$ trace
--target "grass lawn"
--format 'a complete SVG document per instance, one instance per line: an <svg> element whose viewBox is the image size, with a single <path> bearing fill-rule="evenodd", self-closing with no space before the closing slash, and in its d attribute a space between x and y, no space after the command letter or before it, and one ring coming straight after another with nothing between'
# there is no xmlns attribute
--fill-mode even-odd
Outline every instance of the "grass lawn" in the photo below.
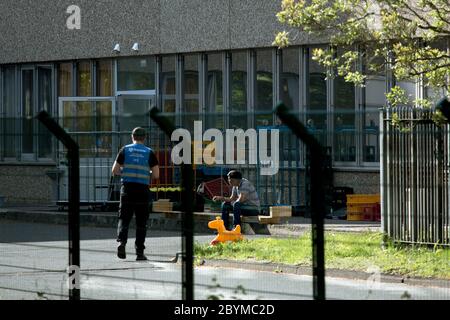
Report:
<svg viewBox="0 0 450 320"><path fill-rule="evenodd" d="M450 279L450 249L401 246L390 244L385 248L381 248L382 234L377 232L354 233L344 232L325 232L325 262L326 268L366 271L370 268L378 267L382 273L390 274ZM307 233L299 237L283 239L279 238L263 238L238 242L221 244L214 246L196 243L194 248L196 259L257 260L303 266L311 266L311 234Z"/></svg>

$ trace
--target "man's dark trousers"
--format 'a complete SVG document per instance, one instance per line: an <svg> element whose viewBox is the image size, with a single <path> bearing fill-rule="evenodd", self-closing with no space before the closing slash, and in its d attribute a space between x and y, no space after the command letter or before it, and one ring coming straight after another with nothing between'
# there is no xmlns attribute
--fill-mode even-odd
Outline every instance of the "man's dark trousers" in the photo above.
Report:
<svg viewBox="0 0 450 320"><path fill-rule="evenodd" d="M117 241L123 244L126 244L128 237L128 231L130 222L134 213L136 217L136 237L135 246L137 250L145 250L145 242L147 227L147 222L149 215L150 193L148 186L141 184L131 183L127 183L121 186L120 197L118 231L118 236Z"/></svg>
<svg viewBox="0 0 450 320"><path fill-rule="evenodd" d="M246 205L236 201L233 205L228 202L223 202L221 207L222 209L222 219L224 223L226 229L229 230L229 212L233 211L233 228L237 225L241 225L241 215L246 216L256 216L260 214L258 209L256 206Z"/></svg>

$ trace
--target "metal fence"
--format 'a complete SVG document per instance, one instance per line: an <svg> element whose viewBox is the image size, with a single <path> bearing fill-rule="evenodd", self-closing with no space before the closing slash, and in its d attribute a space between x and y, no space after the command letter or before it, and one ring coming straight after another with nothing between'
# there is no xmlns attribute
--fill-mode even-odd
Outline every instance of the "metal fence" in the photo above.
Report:
<svg viewBox="0 0 450 320"><path fill-rule="evenodd" d="M383 227L384 232L395 241L417 244L434 244L450 245L449 175L450 171L449 152L449 125L437 126L432 120L432 110L421 110L408 107L399 107L381 111L382 129L380 138L382 147L381 156L381 184ZM398 124L394 125L393 118Z"/></svg>
<svg viewBox="0 0 450 320"><path fill-rule="evenodd" d="M171 158L172 148L179 142L173 142L149 119L148 115L135 115L131 117L120 116L68 117L56 119L67 131L80 147L80 200L82 205L103 207L108 202L118 200L118 192L121 182L111 176L111 167L120 148L131 142L131 128L123 123L144 126L149 132L146 144L154 150L160 166L160 179L151 187L155 199L176 197L175 201L180 201L180 194L174 195L173 190L180 186L181 167L173 164ZM279 157L278 172L273 175L262 175L261 171L273 164L260 159L258 152L256 163L249 163L249 146L247 140L245 148L245 161L239 165L236 160L233 165L228 163L210 165L203 163L194 165L194 186L224 175L231 169L240 169L245 177L254 183L260 197L263 208L275 204L289 204L300 207L305 205L306 190L305 185L304 147L285 126L261 126L254 128L257 136L261 130L279 129ZM26 177L26 168L37 172L36 165L46 165L45 174L52 179L42 178L40 183L49 184L43 187L52 190L51 201L55 201L63 208L68 204L68 179L67 150L35 119L27 120L28 131L24 130L24 118L3 118L0 135L1 144L0 161L6 164L20 164L22 169L19 174ZM202 148L206 147L210 141L203 141ZM194 147L194 133L191 128L192 143ZM272 153L270 143L268 144L268 154ZM109 128L101 123L113 124ZM220 129L224 137L226 129ZM42 202L44 196L34 202ZM29 197L34 193L28 191ZM104 130L107 127L111 130Z"/></svg>

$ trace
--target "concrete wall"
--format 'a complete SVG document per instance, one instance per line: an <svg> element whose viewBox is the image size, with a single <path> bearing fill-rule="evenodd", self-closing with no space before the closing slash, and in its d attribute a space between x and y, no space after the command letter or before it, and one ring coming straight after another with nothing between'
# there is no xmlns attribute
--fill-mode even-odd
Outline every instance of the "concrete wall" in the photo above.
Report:
<svg viewBox="0 0 450 320"><path fill-rule="evenodd" d="M276 14L280 9L281 0L132 0L128 1L116 0L1 0L0 5L0 63L38 62L75 59L138 55L142 55L234 49L256 47L270 47L276 32L286 29L276 20ZM69 30L66 23L71 14L66 12L69 5L76 5L80 8L81 24L79 30ZM295 43L317 43L317 39L312 39L300 34ZM138 54L130 49L135 41L141 45ZM120 44L122 53L116 54L112 50L116 43Z"/></svg>
<svg viewBox="0 0 450 320"><path fill-rule="evenodd" d="M0 195L5 197L5 204L26 204L49 203L54 203L56 196L56 181L51 178L47 174L48 171L54 171L55 166L23 165L0 165L0 174L1 180L0 187Z"/></svg>
<svg viewBox="0 0 450 320"><path fill-rule="evenodd" d="M352 187L355 194L380 194L380 178L379 171L368 171L342 170L336 170L334 173L334 186L338 187Z"/></svg>

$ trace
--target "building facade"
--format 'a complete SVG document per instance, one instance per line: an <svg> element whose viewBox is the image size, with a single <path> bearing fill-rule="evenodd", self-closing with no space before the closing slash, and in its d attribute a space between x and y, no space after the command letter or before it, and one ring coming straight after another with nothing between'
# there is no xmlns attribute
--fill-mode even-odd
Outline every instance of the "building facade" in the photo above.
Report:
<svg viewBox="0 0 450 320"><path fill-rule="evenodd" d="M326 40L312 38L299 33L291 47L279 50L271 45L277 31L284 29L276 20L276 12L280 10L280 0L231 0L87 1L46 0L42 1L6 0L0 3L0 112L2 120L0 126L0 193L10 203L51 202L60 196L63 159L60 147L33 118L39 110L45 110L58 119L66 130L77 133L84 176L102 176L103 182L99 189L105 188L111 162L118 148L128 137L127 133L136 125L142 125L142 118L153 105L172 116L177 126L192 129L193 120L202 120L206 128L257 128L277 126L277 120L271 111L280 99L306 123L321 143L329 148L334 176L334 185L352 187L356 193L379 193L379 108L385 105L384 93L391 82L384 74L370 75L364 88L356 88L341 78L327 79L325 70L311 59L311 49L326 45ZM256 168L249 168L248 175L258 181L258 186L281 188L282 200L276 191L266 202L299 202L301 175L294 176L305 169L304 148L293 143L282 150L283 165L277 177L257 179ZM417 95L419 83L405 82L399 84L412 95ZM297 195L283 196L295 186ZM98 192L95 188L85 190L90 194ZM94 166L98 172L89 172Z"/></svg>

